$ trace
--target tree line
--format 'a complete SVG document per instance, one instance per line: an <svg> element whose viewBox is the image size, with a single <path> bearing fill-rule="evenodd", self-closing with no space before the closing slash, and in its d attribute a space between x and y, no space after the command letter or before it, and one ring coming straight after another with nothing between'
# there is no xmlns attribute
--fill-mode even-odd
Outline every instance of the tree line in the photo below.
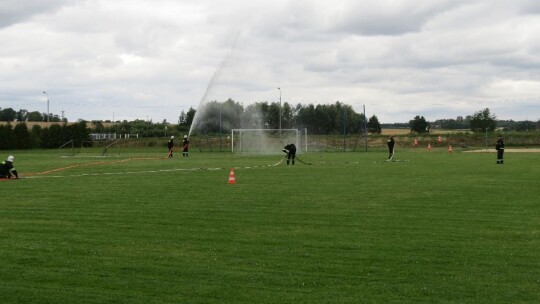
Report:
<svg viewBox="0 0 540 304"><path fill-rule="evenodd" d="M363 113L357 114L350 106L339 102L329 105L310 105L306 106L298 105L293 108L287 103L282 104L281 118L279 112L279 103L257 102L246 107L230 99L222 103L215 101L207 103L197 110L191 108L180 113L177 125L170 125L165 121L161 123L154 123L150 121L139 120L131 121L117 121L113 125L103 123L112 121L92 121L94 133L101 133L138 134L143 137L158 137L170 135L180 135L187 134L192 126L195 133L203 134L216 133L228 133L232 129L280 129L290 129L295 128L300 129L307 128L311 134L349 134L361 132L366 128L372 133L381 133L381 126L376 115L371 116L366 123ZM200 116L195 119L197 111Z"/></svg>
<svg viewBox="0 0 540 304"><path fill-rule="evenodd" d="M276 102L256 102L245 107L231 99L222 103L215 101L207 103L197 110L191 108L186 112L182 111L179 117L178 126L190 126L195 123L194 127L197 132L202 133L225 131L233 129L302 129L307 128L311 134L348 134L362 132L366 127L369 132L376 133L381 133L381 125L376 115L371 116L367 121L363 113L356 113L351 106L338 101L333 104L305 105L300 104L293 106L286 102L281 105ZM194 121L196 111L202 114Z"/></svg>
<svg viewBox="0 0 540 304"><path fill-rule="evenodd" d="M70 141L76 146L91 145L90 134L91 130L86 125L86 121L82 121L75 124L54 124L47 128L43 128L39 125L35 125L29 130L26 123L17 123L14 127L10 124L0 125L0 149L4 150L17 149L46 148L57 148Z"/></svg>
<svg viewBox="0 0 540 304"><path fill-rule="evenodd" d="M408 126L413 132L421 133L428 132L433 128L451 130L466 129L475 132L493 131L498 128L508 131L531 131L540 129L540 120L536 122L530 121L497 120L496 115L492 113L488 107L484 109L476 112L472 115L467 116L464 118L460 116L455 119L443 119L437 120L431 123L427 122L423 116L416 116L413 120L409 121Z"/></svg>
<svg viewBox="0 0 540 304"><path fill-rule="evenodd" d="M40 122L45 122L48 120L51 122L68 122L67 118L60 118L58 115L50 113L47 116L47 113L41 113L38 111L29 111L25 109L21 109L17 111L11 108L3 108L5 109L0 108L0 121L17 121Z"/></svg>
<svg viewBox="0 0 540 304"><path fill-rule="evenodd" d="M162 137L187 134L192 126L198 134L227 133L232 129L293 129L308 129L310 134L319 135L360 134L366 131L370 133L381 133L382 127L376 115L372 115L367 121L363 113L358 113L350 106L338 101L333 104L301 105L292 106L286 102L281 105L276 102L259 102L245 106L230 99L224 102L208 102L197 110L190 108L187 112L181 111L176 125L169 124L165 121L158 123L143 120L125 121L117 121L112 124L103 124L110 121L93 121L90 129L84 120L74 124L56 124L44 129L37 124L29 130L24 122L31 121L33 116L38 121L46 121L46 117L24 110L16 111L10 108L0 109L0 121L17 121L14 127L10 124L0 126L0 149L57 148L71 140L78 146L90 141L90 133L139 134L139 137ZM385 128L409 128L411 132L422 133L430 132L431 128L444 129L469 129L475 132L493 131L497 128L513 131L536 130L540 128L540 122L525 121L519 122L497 120L495 115L487 108L470 115L453 119L444 119L428 122L423 116L417 115L407 123L385 124ZM50 121L60 121L57 115L52 116L57 118ZM201 115L195 120L198 110Z"/></svg>

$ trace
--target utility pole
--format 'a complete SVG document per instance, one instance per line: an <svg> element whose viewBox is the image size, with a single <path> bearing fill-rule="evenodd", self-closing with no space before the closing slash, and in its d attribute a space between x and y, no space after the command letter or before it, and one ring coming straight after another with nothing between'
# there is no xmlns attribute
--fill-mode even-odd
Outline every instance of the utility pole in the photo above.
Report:
<svg viewBox="0 0 540 304"><path fill-rule="evenodd" d="M488 147L488 129L486 126L485 131L485 148L487 151Z"/></svg>
<svg viewBox="0 0 540 304"><path fill-rule="evenodd" d="M342 110L342 114L343 132L343 152L346 152L346 123L347 125L346 118L347 120L345 109Z"/></svg>
<svg viewBox="0 0 540 304"><path fill-rule="evenodd" d="M44 91L43 90L43 95L44 93L47 97L47 114L46 112L47 117L47 121L49 124L49 115L50 117L49 112L50 114L49 109L49 98L48 94Z"/></svg>
<svg viewBox="0 0 540 304"><path fill-rule="evenodd" d="M279 133L281 136L281 130L282 126L281 122L282 118L281 119L282 114L281 99L281 91L280 87L278 87L279 93Z"/></svg>
<svg viewBox="0 0 540 304"><path fill-rule="evenodd" d="M365 140L365 150L367 153L368 149L368 137L367 122L367 118L365 109L365 105L363 105L364 118L364 122Z"/></svg>

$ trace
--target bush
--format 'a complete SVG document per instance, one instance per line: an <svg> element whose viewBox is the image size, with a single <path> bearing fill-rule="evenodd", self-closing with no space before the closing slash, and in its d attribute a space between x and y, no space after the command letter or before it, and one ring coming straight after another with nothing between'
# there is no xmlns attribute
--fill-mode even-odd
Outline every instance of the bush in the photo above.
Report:
<svg viewBox="0 0 540 304"><path fill-rule="evenodd" d="M28 130L26 123L20 123L15 126L15 127L13 131L15 138L15 145L16 149L30 149L32 145L31 142L30 132Z"/></svg>

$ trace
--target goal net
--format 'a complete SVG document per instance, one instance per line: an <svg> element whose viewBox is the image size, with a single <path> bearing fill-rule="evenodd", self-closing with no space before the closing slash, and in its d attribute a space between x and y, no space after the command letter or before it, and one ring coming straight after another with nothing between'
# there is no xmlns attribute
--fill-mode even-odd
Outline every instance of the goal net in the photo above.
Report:
<svg viewBox="0 0 540 304"><path fill-rule="evenodd" d="M298 151L302 151L300 134L299 130L295 129L231 129L231 152L240 152L253 153L268 154L281 153L284 146L291 143L296 144Z"/></svg>

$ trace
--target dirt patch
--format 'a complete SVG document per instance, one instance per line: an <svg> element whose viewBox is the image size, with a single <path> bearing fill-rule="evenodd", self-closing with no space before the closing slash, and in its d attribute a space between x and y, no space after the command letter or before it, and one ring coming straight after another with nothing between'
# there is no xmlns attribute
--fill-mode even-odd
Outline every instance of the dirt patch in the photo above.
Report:
<svg viewBox="0 0 540 304"><path fill-rule="evenodd" d="M512 149L506 148L505 151L506 154L507 152L514 153L540 153L540 148L536 148L526 149L527 148L521 149ZM482 149L480 150L475 150L465 151L463 152L480 153L495 153L498 152L494 149L490 149L486 150L487 149Z"/></svg>

